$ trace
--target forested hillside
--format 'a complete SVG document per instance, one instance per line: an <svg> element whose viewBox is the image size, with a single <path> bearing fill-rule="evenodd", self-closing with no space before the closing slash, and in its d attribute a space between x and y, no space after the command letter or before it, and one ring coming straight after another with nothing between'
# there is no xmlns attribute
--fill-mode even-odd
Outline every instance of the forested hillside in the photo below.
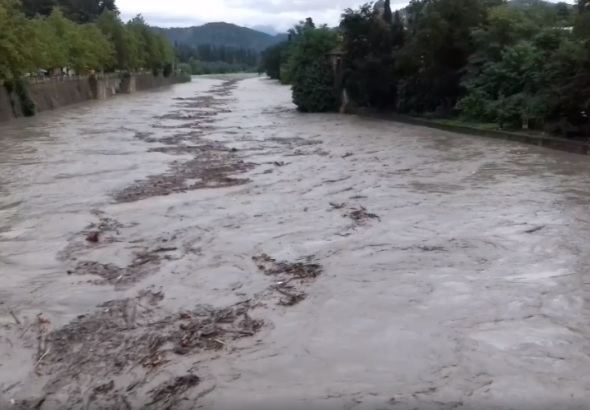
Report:
<svg viewBox="0 0 590 410"><path fill-rule="evenodd" d="M201 26L174 28L162 28L154 27L155 30L163 32L174 43L196 46L207 44L213 46L222 46L249 49L261 51L286 39L286 34L273 36L262 32L228 23L217 22L205 24Z"/></svg>
<svg viewBox="0 0 590 410"><path fill-rule="evenodd" d="M255 50L222 45L218 46L207 44L192 46L177 43L175 46L175 51L178 61L182 64L181 68L185 71L195 75L254 71L258 65L260 53Z"/></svg>

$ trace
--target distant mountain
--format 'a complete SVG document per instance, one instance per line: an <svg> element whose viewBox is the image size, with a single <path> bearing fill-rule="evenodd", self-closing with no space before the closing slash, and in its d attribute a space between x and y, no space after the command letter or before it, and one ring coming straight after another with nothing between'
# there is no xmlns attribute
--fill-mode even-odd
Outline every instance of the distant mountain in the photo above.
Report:
<svg viewBox="0 0 590 410"><path fill-rule="evenodd" d="M195 46L205 44L239 47L261 51L286 39L288 35L282 34L272 35L249 28L243 27L228 23L220 22L208 23L200 26L171 28L165 28L153 27L154 30L164 32L171 42L175 42Z"/></svg>
<svg viewBox="0 0 590 410"><path fill-rule="evenodd" d="M262 32L268 34L272 36L278 35L279 33L274 27L266 25L256 25L258 26L254 26L250 27L251 29Z"/></svg>

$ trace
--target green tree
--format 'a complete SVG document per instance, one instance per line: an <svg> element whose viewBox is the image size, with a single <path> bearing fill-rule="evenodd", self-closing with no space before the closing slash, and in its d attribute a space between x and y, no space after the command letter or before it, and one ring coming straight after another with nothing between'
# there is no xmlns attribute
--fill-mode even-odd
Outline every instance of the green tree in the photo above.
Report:
<svg viewBox="0 0 590 410"><path fill-rule="evenodd" d="M339 35L326 27L322 28L304 30L290 57L290 61L292 72L292 87L293 101L299 110L305 112L321 112L336 110L336 97L334 93L334 82L333 73L327 58L327 54L339 45Z"/></svg>
<svg viewBox="0 0 590 410"><path fill-rule="evenodd" d="M393 17L391 8L390 4L390 0L385 0L383 17L384 21L389 24L392 24L393 20Z"/></svg>
<svg viewBox="0 0 590 410"><path fill-rule="evenodd" d="M399 11L395 11L391 28L392 38L392 45L394 50L400 50L404 46L405 42L405 28L403 22L399 13Z"/></svg>
<svg viewBox="0 0 590 410"><path fill-rule="evenodd" d="M22 0L22 9L28 18L32 18L38 15L43 16L49 16L55 7L58 7L58 3L57 0Z"/></svg>
<svg viewBox="0 0 590 410"><path fill-rule="evenodd" d="M342 60L345 87L350 97L360 105L385 107L395 105L397 79L396 74L393 29L399 35L397 27L390 26L381 19L375 19L371 5L365 4L356 10L348 9L343 13L340 26L342 31L344 54ZM396 37L397 46L401 48L403 33L401 37Z"/></svg>
<svg viewBox="0 0 590 410"><path fill-rule="evenodd" d="M103 71L116 65L117 64L115 47L108 37L94 24L85 24L80 26L80 37L83 41L83 47L81 61L78 62L78 67L77 72L81 73L85 73L90 70Z"/></svg>
<svg viewBox="0 0 590 410"><path fill-rule="evenodd" d="M555 5L556 9L556 13L559 19L566 22L570 20L571 14L570 6L566 3L564 2L560 2Z"/></svg>
<svg viewBox="0 0 590 410"><path fill-rule="evenodd" d="M31 21L34 28L35 36L30 40L35 42L36 58L36 63L39 68L43 68L51 72L55 69L66 67L68 60L68 49L67 44L62 41L57 32L50 19L38 16Z"/></svg>
<svg viewBox="0 0 590 410"><path fill-rule="evenodd" d="M115 62L106 68L110 71L116 69L129 69L133 68L132 57L134 50L132 50L133 44L127 29L125 25L113 11L105 10L100 16L96 24L103 34L112 42L115 53Z"/></svg>
<svg viewBox="0 0 590 410"><path fill-rule="evenodd" d="M100 0L98 4L98 14L99 16L106 11L112 12L118 16L119 16L120 13L118 8L116 4L115 5L115 0Z"/></svg>
<svg viewBox="0 0 590 410"><path fill-rule="evenodd" d="M22 12L20 3L15 0L0 0L0 79L17 79L25 73L37 71L36 62L36 53L38 50L30 40L36 37L34 27Z"/></svg>
<svg viewBox="0 0 590 410"><path fill-rule="evenodd" d="M128 26L136 37L134 43L137 48L139 57L138 59L144 68L149 68L156 75L164 71L168 64L172 64L173 60L172 53L173 53L172 46L163 34L156 34L146 23L141 15L138 15L128 22Z"/></svg>

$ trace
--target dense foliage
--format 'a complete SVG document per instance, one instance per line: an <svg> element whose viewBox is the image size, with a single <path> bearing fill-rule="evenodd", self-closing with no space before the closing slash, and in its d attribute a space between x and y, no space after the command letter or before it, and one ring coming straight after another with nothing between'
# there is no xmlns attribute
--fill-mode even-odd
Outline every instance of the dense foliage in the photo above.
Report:
<svg viewBox="0 0 590 410"><path fill-rule="evenodd" d="M307 30L315 29L315 24L311 18L308 18L304 21L300 21L299 24L288 30L287 39L279 43L269 47L262 52L258 71L261 73L265 72L270 78L279 80L285 84L291 84L292 80L292 73L290 59L291 55L298 45L303 33ZM322 28L325 29L324 25Z"/></svg>
<svg viewBox="0 0 590 410"><path fill-rule="evenodd" d="M225 46L214 46L209 44L205 44L194 47L184 44L175 44L175 53L179 62L187 64L190 69L190 73L195 75L204 74L220 74L236 72L255 71L258 64L259 54L256 50Z"/></svg>
<svg viewBox="0 0 590 410"><path fill-rule="evenodd" d="M345 87L353 99L361 105L389 108L402 113L446 117L458 115L464 120L482 123L493 123L502 128L539 128L573 136L586 134L588 122L584 113L590 101L590 77L587 73L590 56L587 42L590 15L585 7L573 8L564 3L553 4L538 1L510 3L500 0L412 0L405 12L405 22L395 13L388 20L388 1L383 14L376 14L369 3L355 10L345 10L341 22L343 37Z"/></svg>
<svg viewBox="0 0 590 410"><path fill-rule="evenodd" d="M343 11L341 22L343 81L349 97L359 105L396 111L405 114L433 117L458 117L464 121L491 124L501 128L532 128L574 137L590 135L590 124L586 112L590 105L590 8L584 0L574 7L564 3L549 3L537 0L412 0L404 10L393 12L387 0L383 9L377 9L371 4ZM260 68L272 78L283 80L286 75L298 70L291 56L299 41L292 39L265 50Z"/></svg>
<svg viewBox="0 0 590 410"><path fill-rule="evenodd" d="M302 32L296 46L292 50L289 56L286 75L292 83L293 101L300 111L307 112L319 112L336 110L336 98L334 86L334 74L326 58L327 53L333 50L339 43L339 38L337 33L325 27L315 29L313 27Z"/></svg>
<svg viewBox="0 0 590 410"><path fill-rule="evenodd" d="M152 31L140 15L125 23L120 20L113 0L69 0L65 1L41 0L0 0L0 75L0 79L7 81L17 79L28 73L37 74L39 69L43 69L51 73L58 69L72 69L79 75L93 70L101 71L151 69L155 73L163 72L165 76L171 73L175 57L173 48L165 36Z"/></svg>
<svg viewBox="0 0 590 410"><path fill-rule="evenodd" d="M336 99L334 87L334 75L326 56L339 45L340 41L337 31L327 28L325 25L317 28L311 18L308 18L289 30L287 40L269 48L263 52L259 68L259 73L266 72L270 78L279 80L285 84L292 84L293 100L299 110L305 112L322 112L336 109Z"/></svg>

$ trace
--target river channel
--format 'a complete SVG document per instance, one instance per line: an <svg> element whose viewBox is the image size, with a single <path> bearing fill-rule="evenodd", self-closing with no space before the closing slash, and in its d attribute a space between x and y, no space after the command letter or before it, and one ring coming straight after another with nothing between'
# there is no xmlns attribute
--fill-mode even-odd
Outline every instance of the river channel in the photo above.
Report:
<svg viewBox="0 0 590 410"><path fill-rule="evenodd" d="M229 408L236 405L249 409L316 405L337 409L471 409L482 405L498 409L525 408L578 409L590 401L590 160L585 156L342 114L300 114L295 111L288 88L264 78L248 78L240 81L198 78L191 83L77 106L0 126L0 400L3 406L42 410L54 409Z"/></svg>

